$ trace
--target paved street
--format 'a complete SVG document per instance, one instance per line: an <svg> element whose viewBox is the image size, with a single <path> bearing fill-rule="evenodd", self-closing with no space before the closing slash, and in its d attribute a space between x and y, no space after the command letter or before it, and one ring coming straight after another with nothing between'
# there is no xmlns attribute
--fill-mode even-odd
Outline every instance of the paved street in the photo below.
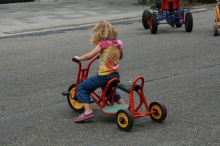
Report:
<svg viewBox="0 0 220 146"><path fill-rule="evenodd" d="M96 104L92 104L96 117L84 123L77 124L72 120L80 114L73 112L68 105L66 98L61 95L61 92L74 82L77 68L77 64L73 63L70 59L75 55L81 55L94 48L89 42L91 35L93 25L80 26L76 27L58 29L48 32L40 31L23 35L15 35L0 38L0 59L1 63L0 82L0 122L0 146L16 146L20 145L25 146L35 145L50 146L64 146L69 145L84 146L93 145L122 146L126 145L131 146L135 145L142 146L150 145L163 146L184 146L182 145L216 146L220 145L219 134L220 136L220 113L219 109L220 97L220 56L219 43L220 37L213 37L212 28L214 24L214 9L210 8L208 10L197 13L193 13L194 27L192 33L187 33L184 28L173 28L167 25L159 25L157 34L152 35L149 30L145 30L142 25L141 18L138 18L121 21L111 21L119 33L119 38L124 44L124 56L120 63L121 77L121 83L128 83L139 75L143 76L145 80L144 92L149 103L156 101L160 102L166 105L168 114L166 120L162 123L155 123L148 117L139 118L134 120L134 126L129 132L125 132L118 129L114 116L104 115ZM91 68L89 76L95 74L97 70L97 63ZM128 103L127 94L119 90L124 100Z"/></svg>

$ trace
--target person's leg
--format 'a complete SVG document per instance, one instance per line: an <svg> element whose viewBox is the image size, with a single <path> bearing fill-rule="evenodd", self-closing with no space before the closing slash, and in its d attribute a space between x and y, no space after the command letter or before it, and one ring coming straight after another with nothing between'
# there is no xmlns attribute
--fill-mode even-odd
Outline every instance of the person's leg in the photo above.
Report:
<svg viewBox="0 0 220 146"><path fill-rule="evenodd" d="M118 103L119 104L125 104L124 100L123 100L118 92L115 92L115 94L114 101ZM109 80L113 78L118 78L119 80L120 76L119 74L111 74L111 75L104 77L108 80ZM106 97L108 97L110 93L108 92L107 91ZM111 99L109 99L109 102L111 102Z"/></svg>
<svg viewBox="0 0 220 146"><path fill-rule="evenodd" d="M105 79L107 78L100 76L97 75L93 76L82 82L77 86L77 95L76 95L78 99L79 102L82 103L90 103L90 93L94 92L97 88L102 87L106 85L108 83L109 79Z"/></svg>
<svg viewBox="0 0 220 146"><path fill-rule="evenodd" d="M84 113L82 113L79 117L75 118L75 122L80 122L87 119L92 118L95 116L90 105L90 99L91 101L90 93L94 92L97 88L101 87L106 85L109 80L109 78L104 77L106 76L101 76L95 75L80 83L77 87L77 93L76 97L78 100L78 102L83 103L84 107Z"/></svg>
<svg viewBox="0 0 220 146"><path fill-rule="evenodd" d="M115 92L115 101L119 104L125 104L124 100L123 100L118 92Z"/></svg>
<svg viewBox="0 0 220 146"><path fill-rule="evenodd" d="M95 75L96 76L91 77L84 81L80 83L77 87L77 93L76 97L78 100L78 102L83 103L85 112L83 113L73 120L76 122L81 122L88 119L95 117L95 114L94 114L92 109L90 105L90 99L91 101L90 94L91 93L95 91L98 87L106 85L105 84L105 82L100 82L103 80L100 80L99 76Z"/></svg>
<svg viewBox="0 0 220 146"><path fill-rule="evenodd" d="M91 107L89 103L85 103L83 104L84 106L84 110L85 108L84 114L88 115L89 114L93 112Z"/></svg>
<svg viewBox="0 0 220 146"><path fill-rule="evenodd" d="M124 100L122 98L118 100L117 103L120 104L125 104Z"/></svg>

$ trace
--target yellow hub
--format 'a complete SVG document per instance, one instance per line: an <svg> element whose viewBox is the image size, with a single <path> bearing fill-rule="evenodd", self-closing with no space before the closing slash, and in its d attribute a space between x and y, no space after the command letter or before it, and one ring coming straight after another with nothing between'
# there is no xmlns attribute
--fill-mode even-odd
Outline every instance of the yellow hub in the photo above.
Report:
<svg viewBox="0 0 220 146"><path fill-rule="evenodd" d="M117 118L118 124L121 126L119 127L126 128L128 125L128 120L129 122L127 115L124 113L120 113Z"/></svg>
<svg viewBox="0 0 220 146"><path fill-rule="evenodd" d="M157 105L153 105L151 109L151 111L157 110L156 111L158 112L156 114L152 114L152 116L156 119L160 119L162 115L162 111L160 107Z"/></svg>

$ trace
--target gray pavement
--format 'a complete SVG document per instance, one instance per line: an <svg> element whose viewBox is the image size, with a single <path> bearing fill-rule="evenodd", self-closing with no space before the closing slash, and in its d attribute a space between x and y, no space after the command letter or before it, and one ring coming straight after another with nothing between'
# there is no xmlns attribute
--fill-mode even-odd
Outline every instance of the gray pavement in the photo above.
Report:
<svg viewBox="0 0 220 146"><path fill-rule="evenodd" d="M128 0L124 1L112 0L65 0L59 1L60 0L52 2L36 2L22 3L4 4L0 5L0 37L33 32L40 31L47 31L53 29L61 29L71 27L76 27L81 25L92 24L97 22L101 20L105 20L110 21L132 19L137 18L141 18L143 11L151 8L148 6L139 6L137 0Z"/></svg>
<svg viewBox="0 0 220 146"><path fill-rule="evenodd" d="M146 6L138 6L138 0L126 0L126 2L122 1L114 0L76 0L68 1L56 2L38 2L10 4L6 4L0 5L0 25L1 27L0 32L0 36L29 32L35 31L39 31L51 29L55 29L67 27L74 27L79 25L95 23L101 20L105 20L109 21L127 19L139 17L142 15L143 10L147 8Z"/></svg>

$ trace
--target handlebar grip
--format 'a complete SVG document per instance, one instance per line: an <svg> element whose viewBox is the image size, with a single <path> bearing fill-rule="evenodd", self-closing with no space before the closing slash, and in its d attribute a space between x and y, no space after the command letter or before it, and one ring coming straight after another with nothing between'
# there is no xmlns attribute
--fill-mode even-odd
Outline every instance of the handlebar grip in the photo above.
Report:
<svg viewBox="0 0 220 146"><path fill-rule="evenodd" d="M78 63L79 62L76 58L72 58L72 61Z"/></svg>

